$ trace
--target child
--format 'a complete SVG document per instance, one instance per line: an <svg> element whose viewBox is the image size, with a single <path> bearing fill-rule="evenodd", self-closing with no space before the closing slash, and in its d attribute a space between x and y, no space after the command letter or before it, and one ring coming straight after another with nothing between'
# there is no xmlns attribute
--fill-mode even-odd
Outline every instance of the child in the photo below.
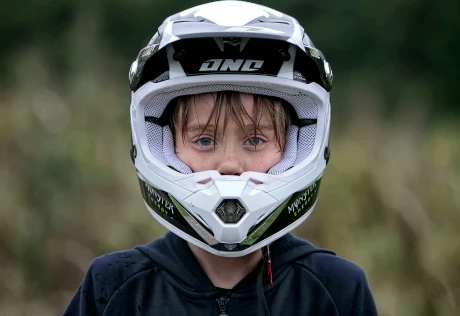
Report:
<svg viewBox="0 0 460 316"><path fill-rule="evenodd" d="M323 173L329 158L328 146L330 115L329 93L332 83L332 71L321 52L316 48L295 19L267 7L239 1L221 1L195 7L167 18L148 45L139 54L130 71L130 83L132 91L131 118L133 142L131 155L136 168L145 205L151 214L171 232L147 245L103 256L94 260L64 315L377 315L376 308L364 274L358 266L288 233L306 219L315 206Z"/></svg>

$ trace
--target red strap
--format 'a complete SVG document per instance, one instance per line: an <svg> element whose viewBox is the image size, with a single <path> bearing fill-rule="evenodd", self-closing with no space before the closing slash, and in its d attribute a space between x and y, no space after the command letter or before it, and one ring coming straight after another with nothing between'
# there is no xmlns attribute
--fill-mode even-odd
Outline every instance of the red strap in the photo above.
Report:
<svg viewBox="0 0 460 316"><path fill-rule="evenodd" d="M271 260L269 257L267 261L267 266L268 274L270 281L270 285L273 285L272 273L271 264Z"/></svg>

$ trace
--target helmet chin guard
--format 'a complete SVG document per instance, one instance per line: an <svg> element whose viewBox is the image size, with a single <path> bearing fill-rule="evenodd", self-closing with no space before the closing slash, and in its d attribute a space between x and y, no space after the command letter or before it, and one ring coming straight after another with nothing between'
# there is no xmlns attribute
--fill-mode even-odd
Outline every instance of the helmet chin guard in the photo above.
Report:
<svg viewBox="0 0 460 316"><path fill-rule="evenodd" d="M311 214L317 201L321 178L329 157L328 143L330 124L329 92L332 85L332 72L322 53L316 48L295 19L267 7L239 1L226 1L207 4L181 12L166 19L146 48L142 49L130 70L131 98L132 155L137 171L142 195L148 211L164 226L184 239L216 255L234 257L246 255L276 240L299 225ZM294 115L282 159L266 173L245 172L238 176L222 175L215 170L194 172L176 156L166 107L175 97L218 91L234 91L282 98L292 106Z"/></svg>

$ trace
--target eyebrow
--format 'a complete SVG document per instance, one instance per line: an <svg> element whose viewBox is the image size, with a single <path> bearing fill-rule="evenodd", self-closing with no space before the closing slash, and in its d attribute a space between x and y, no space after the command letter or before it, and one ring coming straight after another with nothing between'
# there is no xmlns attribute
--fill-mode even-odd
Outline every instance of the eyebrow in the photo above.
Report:
<svg viewBox="0 0 460 316"><path fill-rule="evenodd" d="M193 124L185 128L185 132L203 131L206 130L214 130L214 125L212 124Z"/></svg>
<svg viewBox="0 0 460 316"><path fill-rule="evenodd" d="M202 123L204 124L193 124L185 129L186 132L190 132L198 130L200 131L205 130L214 130L216 125L212 124L208 124ZM255 129L259 131L264 130L274 129L273 126L266 124L255 124L252 123L244 125L244 127L246 131L250 131Z"/></svg>

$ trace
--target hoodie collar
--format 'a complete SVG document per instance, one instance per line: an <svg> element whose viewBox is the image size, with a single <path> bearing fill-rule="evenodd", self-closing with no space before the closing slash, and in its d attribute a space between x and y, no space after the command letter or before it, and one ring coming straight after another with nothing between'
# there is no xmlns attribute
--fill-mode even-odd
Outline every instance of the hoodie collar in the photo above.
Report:
<svg viewBox="0 0 460 316"><path fill-rule="evenodd" d="M189 248L186 241L169 231L165 236L145 245L134 247L164 269L168 271L171 276L189 290L193 292L212 292L217 289L212 283ZM335 254L331 251L315 247L311 243L293 236L292 234L287 234L274 242L270 246L273 273L275 274L289 263L315 252L325 252ZM262 260L259 265L237 284L231 291L241 291L254 290L254 286L262 263Z"/></svg>

